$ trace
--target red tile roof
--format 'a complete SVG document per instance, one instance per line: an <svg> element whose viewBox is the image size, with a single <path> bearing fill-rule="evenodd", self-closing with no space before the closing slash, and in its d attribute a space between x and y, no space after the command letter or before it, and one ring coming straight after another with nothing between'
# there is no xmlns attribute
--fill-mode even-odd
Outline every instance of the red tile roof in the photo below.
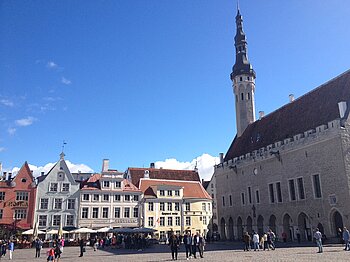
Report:
<svg viewBox="0 0 350 262"><path fill-rule="evenodd" d="M101 190L101 186L100 179L104 176L101 174L93 174L88 180L83 182L82 185L81 190ZM121 183L122 187L122 190L120 191L127 192L140 192L140 190L128 180L127 179L123 179ZM121 190L117 190L115 191L119 191Z"/></svg>
<svg viewBox="0 0 350 262"><path fill-rule="evenodd" d="M315 128L321 125L325 125L331 121L339 118L338 102L344 101L349 103L350 99L350 70L324 84L304 95L294 101L283 106L275 111L256 121L248 126L240 137L235 137L225 156L225 161L232 159L274 143ZM348 109L350 106L348 103Z"/></svg>
<svg viewBox="0 0 350 262"><path fill-rule="evenodd" d="M128 170L131 176L131 180L134 185L138 186L141 178L144 178L145 171L148 170L149 172L149 178L154 179L176 180L191 181L200 181L200 178L198 172L194 170L179 170L167 169L145 168L129 168Z"/></svg>
<svg viewBox="0 0 350 262"><path fill-rule="evenodd" d="M149 196L156 197L155 187L161 185L182 187L183 189L184 198L190 198L207 199L211 199L210 195L207 193L200 182L196 181L167 180L163 179L149 179L141 178L140 181L140 186L139 186L141 190L144 194L145 196Z"/></svg>

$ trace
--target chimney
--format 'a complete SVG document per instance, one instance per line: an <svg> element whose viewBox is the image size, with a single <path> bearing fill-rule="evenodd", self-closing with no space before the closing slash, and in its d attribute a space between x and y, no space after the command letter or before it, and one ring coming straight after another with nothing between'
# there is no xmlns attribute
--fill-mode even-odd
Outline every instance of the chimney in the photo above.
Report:
<svg viewBox="0 0 350 262"><path fill-rule="evenodd" d="M41 173L41 176L44 176L45 172L43 170Z"/></svg>
<svg viewBox="0 0 350 262"><path fill-rule="evenodd" d="M11 181L12 177L12 173L9 172L8 175L8 179L6 180Z"/></svg>
<svg viewBox="0 0 350 262"><path fill-rule="evenodd" d="M219 153L220 164L222 164L224 161L224 153Z"/></svg>
<svg viewBox="0 0 350 262"><path fill-rule="evenodd" d="M295 94L289 94L289 102L293 102L295 100L294 95Z"/></svg>
<svg viewBox="0 0 350 262"><path fill-rule="evenodd" d="M151 163L150 164L150 168L155 168L155 163L153 162Z"/></svg>
<svg viewBox="0 0 350 262"><path fill-rule="evenodd" d="M103 159L102 172L108 172L109 168L109 159Z"/></svg>
<svg viewBox="0 0 350 262"><path fill-rule="evenodd" d="M264 114L265 116L264 111L259 111L259 120L261 120L264 116Z"/></svg>
<svg viewBox="0 0 350 262"><path fill-rule="evenodd" d="M3 180L7 180L6 179L7 172L3 172Z"/></svg>
<svg viewBox="0 0 350 262"><path fill-rule="evenodd" d="M204 185L204 179L202 177L202 185Z"/></svg>
<svg viewBox="0 0 350 262"><path fill-rule="evenodd" d="M343 101L339 102L338 101L338 106L340 118L343 118L345 115L345 113L347 109L347 103Z"/></svg>

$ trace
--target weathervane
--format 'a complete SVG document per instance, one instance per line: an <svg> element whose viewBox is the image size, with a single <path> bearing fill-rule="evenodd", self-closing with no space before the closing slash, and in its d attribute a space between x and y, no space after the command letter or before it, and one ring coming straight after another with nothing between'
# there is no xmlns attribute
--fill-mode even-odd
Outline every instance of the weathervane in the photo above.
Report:
<svg viewBox="0 0 350 262"><path fill-rule="evenodd" d="M62 153L64 153L64 149L66 144L67 144L65 140L63 140L62 147Z"/></svg>

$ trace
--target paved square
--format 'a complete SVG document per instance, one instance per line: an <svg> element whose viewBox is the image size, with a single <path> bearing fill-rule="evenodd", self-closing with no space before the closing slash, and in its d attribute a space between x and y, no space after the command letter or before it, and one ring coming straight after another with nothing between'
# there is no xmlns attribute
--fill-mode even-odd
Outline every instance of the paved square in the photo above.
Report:
<svg viewBox="0 0 350 262"><path fill-rule="evenodd" d="M257 251L243 252L239 243L216 243L214 244L207 244L203 259L192 259L192 261L253 261L316 261L350 261L350 251L344 251L341 245L324 246L324 254L316 254L317 250L316 246L312 247L282 247L278 248L274 251ZM100 262L121 261L171 261L171 257L170 248L165 245L157 245L144 251L139 252L132 250L115 249L101 250L94 252L92 248L87 247L83 257L79 258L79 247L65 247L60 261L65 262L92 262L96 261ZM35 249L17 249L14 253L13 261L46 261L46 249L43 249L42 258L35 258ZM181 246L178 258L179 261L186 261L184 250L184 246ZM2 259L8 261L8 253L7 257Z"/></svg>

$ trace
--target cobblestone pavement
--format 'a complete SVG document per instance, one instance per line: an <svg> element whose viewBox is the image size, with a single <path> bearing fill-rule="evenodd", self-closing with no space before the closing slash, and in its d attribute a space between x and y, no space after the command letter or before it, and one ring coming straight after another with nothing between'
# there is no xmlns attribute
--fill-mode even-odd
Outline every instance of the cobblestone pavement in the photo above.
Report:
<svg viewBox="0 0 350 262"><path fill-rule="evenodd" d="M240 249L241 245L229 243L220 243L216 244L207 244L203 259L190 259L193 261L250 261L312 261L350 261L350 251L344 251L342 245L325 246L323 254L318 254L316 246L302 247L282 247L278 248L274 251L255 251L245 252ZM96 261L100 262L121 261L171 261L171 256L169 247L165 245L158 245L141 252L117 249L101 250L94 252L91 247L87 247L83 257L79 258L79 247L65 247L60 261L65 262L91 262ZM42 258L34 258L35 254L35 249L16 249L13 255L13 261L46 261L46 249L42 250ZM183 245L181 246L178 258L179 261L186 261ZM8 260L8 255L1 260Z"/></svg>

